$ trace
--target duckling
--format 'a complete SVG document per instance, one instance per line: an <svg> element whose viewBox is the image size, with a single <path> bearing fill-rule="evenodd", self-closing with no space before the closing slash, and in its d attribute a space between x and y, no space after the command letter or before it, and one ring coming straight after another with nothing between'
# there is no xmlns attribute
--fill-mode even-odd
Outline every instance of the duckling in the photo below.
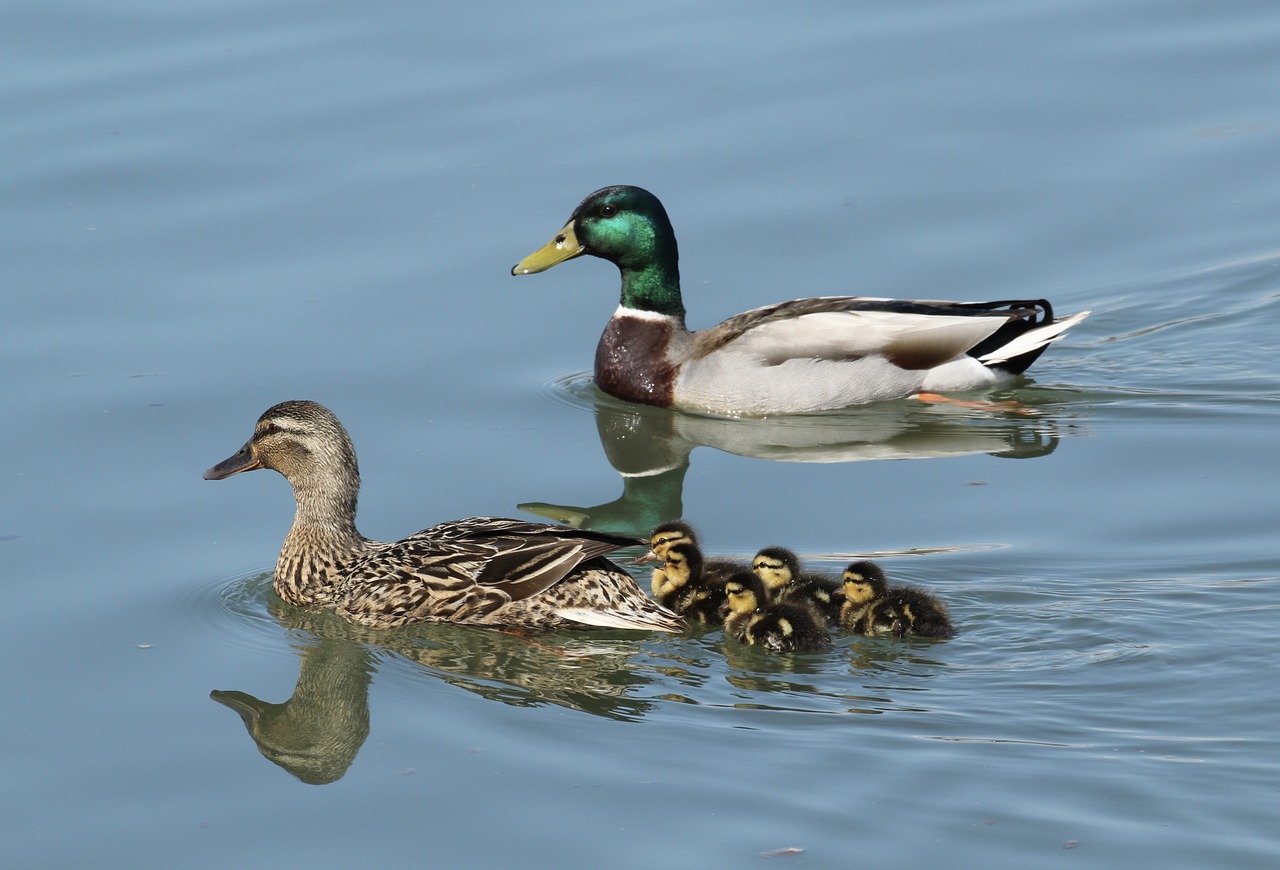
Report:
<svg viewBox="0 0 1280 870"><path fill-rule="evenodd" d="M840 623L845 629L862 634L892 634L898 637L909 635L943 638L953 636L954 632L946 607L940 599L925 590L911 586L889 587L883 570L873 561L859 561L848 565L843 576L843 594L845 599L840 611Z"/></svg>
<svg viewBox="0 0 1280 870"><path fill-rule="evenodd" d="M252 437L237 453L204 472L205 479L218 480L263 467L280 472L292 485L297 505L295 519L278 556L273 587L282 600L294 605L324 607L355 623L378 628L393 628L416 622L447 622L529 628L573 628L598 627L675 631L685 628L684 620L649 599L628 574L603 555L638 542L629 538L577 529L496 517L474 517L441 523L393 543L374 542L361 534L354 523L360 481L355 451L347 431L332 412L314 401L289 401L273 406L259 417Z"/></svg>
<svg viewBox="0 0 1280 870"><path fill-rule="evenodd" d="M836 581L815 573L802 573L799 560L794 551L781 547L767 547L760 550L753 559L752 568L755 573L764 583L770 602L784 602L812 607L820 618L829 623L838 622L842 599L839 585Z"/></svg>
<svg viewBox="0 0 1280 870"><path fill-rule="evenodd" d="M1089 311L1057 319L1048 300L1007 300L977 303L901 300L870 297L817 297L786 301L741 313L713 327L691 332L686 326L679 274L677 240L665 208L654 194L637 186L602 187L585 198L550 242L512 267L513 276L541 272L584 253L614 262L622 277L620 304L605 329L596 350L594 378L601 390L626 401L732 415L803 413L930 393L981 389L1019 375Z"/></svg>
<svg viewBox="0 0 1280 870"><path fill-rule="evenodd" d="M873 602L885 596L889 589L887 580L883 571L877 563L867 560L852 562L844 571L842 579L842 600L838 620L841 626L847 630L862 633L861 622Z"/></svg>
<svg viewBox="0 0 1280 870"><path fill-rule="evenodd" d="M701 559L701 546L697 532L690 524L682 520L669 520L656 526L650 535L650 550L636 561L647 562L656 559L665 559L669 549L678 544L688 544L698 549L698 554ZM740 562L727 560L702 560L699 577L705 582L720 585L730 576L745 568ZM652 590L656 599L662 595L658 585L663 582L662 567L654 570Z"/></svg>
<svg viewBox="0 0 1280 870"><path fill-rule="evenodd" d="M816 652L831 649L831 640L827 628L810 607L784 602L768 603L768 594L762 580L751 571L742 571L732 576L725 584L726 600L721 609L725 614L725 633L741 643L760 646L774 652Z"/></svg>
<svg viewBox="0 0 1280 870"><path fill-rule="evenodd" d="M860 633L869 634L888 633L898 637L913 636L936 638L954 637L954 630L945 606L941 600L934 595L918 587L902 586L891 588L888 593L873 601L860 620Z"/></svg>
<svg viewBox="0 0 1280 870"><path fill-rule="evenodd" d="M653 593L661 605L686 618L710 625L719 625L723 620L719 612L725 597L723 581L707 575L699 546L690 540L683 540L662 546L665 564L653 571Z"/></svg>

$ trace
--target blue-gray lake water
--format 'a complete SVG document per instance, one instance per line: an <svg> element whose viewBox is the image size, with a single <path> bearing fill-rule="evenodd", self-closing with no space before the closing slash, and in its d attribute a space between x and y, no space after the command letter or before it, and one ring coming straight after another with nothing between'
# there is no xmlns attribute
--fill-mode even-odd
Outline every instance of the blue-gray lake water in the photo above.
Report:
<svg viewBox="0 0 1280 870"><path fill-rule="evenodd" d="M5 588L4 849L7 867L649 867L848 866L1260 868L1280 865L1280 686L1272 673L1280 624L1276 445L1280 423L1280 9L1272 2L1049 1L1045 2L524 4L14 0L0 29L1 558ZM593 526L644 532L655 520L685 514L717 555L787 544L829 572L861 553L946 599L960 634L945 642L840 637L833 654L782 657L726 644L719 631L513 635L444 625L375 636L279 604L268 577L294 507L287 483L267 472L210 484L200 473L241 446L265 407L294 397L321 400L344 420L361 455L361 531L388 540L455 516L559 514ZM663 199L677 230L691 327L789 297L845 293L957 300L1049 297L1059 312L1094 311L1018 382L987 396L1005 409L904 401L804 419L717 420L630 407L595 394L588 375L598 333L618 302L616 269L590 257L517 279L510 265L548 240L587 192L614 183L642 184Z"/></svg>

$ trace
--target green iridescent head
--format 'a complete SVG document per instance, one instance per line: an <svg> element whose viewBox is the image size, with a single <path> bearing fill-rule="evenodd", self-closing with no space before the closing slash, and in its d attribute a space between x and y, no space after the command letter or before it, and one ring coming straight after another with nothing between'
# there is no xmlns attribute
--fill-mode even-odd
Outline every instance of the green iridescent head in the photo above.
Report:
<svg viewBox="0 0 1280 870"><path fill-rule="evenodd" d="M622 277L621 303L626 307L683 317L684 311L680 294L677 243L666 211L657 197L642 188L624 185L603 188L592 193L579 204L566 224L547 245L526 257L511 270L513 275L530 274L546 270L561 262L586 254L609 260L619 267Z"/></svg>

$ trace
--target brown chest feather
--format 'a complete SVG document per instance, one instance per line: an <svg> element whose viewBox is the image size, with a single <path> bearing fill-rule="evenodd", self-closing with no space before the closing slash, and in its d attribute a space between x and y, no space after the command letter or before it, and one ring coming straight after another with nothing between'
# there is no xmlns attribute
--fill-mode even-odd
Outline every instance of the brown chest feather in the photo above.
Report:
<svg viewBox="0 0 1280 870"><path fill-rule="evenodd" d="M668 408L673 402L674 383L679 367L669 362L667 352L673 326L669 323L630 317L615 317L607 325L598 344L595 361L595 381L602 391L625 400Z"/></svg>

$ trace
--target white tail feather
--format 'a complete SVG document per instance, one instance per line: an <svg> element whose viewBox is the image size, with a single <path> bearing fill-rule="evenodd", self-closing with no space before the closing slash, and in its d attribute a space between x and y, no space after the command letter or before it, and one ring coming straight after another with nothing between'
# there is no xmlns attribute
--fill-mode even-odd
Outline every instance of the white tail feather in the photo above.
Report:
<svg viewBox="0 0 1280 870"><path fill-rule="evenodd" d="M604 612L581 608L567 608L557 608L556 613L564 618L587 625L605 628L652 630L674 632L683 628L679 618L674 615L666 616L661 612L627 614L618 612Z"/></svg>
<svg viewBox="0 0 1280 870"><path fill-rule="evenodd" d="M1091 312L1086 310L1073 315L1033 329L1017 337L1005 345L979 357L979 361L987 365L996 365L1048 345L1062 338L1065 331L1087 317Z"/></svg>

